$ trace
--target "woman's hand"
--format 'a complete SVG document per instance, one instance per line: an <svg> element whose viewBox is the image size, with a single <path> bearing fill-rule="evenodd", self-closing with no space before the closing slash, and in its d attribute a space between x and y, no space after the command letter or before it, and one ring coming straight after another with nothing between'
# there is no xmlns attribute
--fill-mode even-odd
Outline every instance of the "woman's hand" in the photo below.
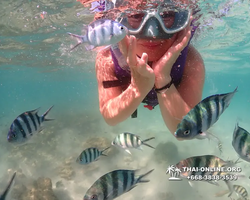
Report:
<svg viewBox="0 0 250 200"><path fill-rule="evenodd" d="M159 88L163 87L171 81L171 79L170 75L173 64L175 63L181 52L187 45L190 39L191 35L191 29L190 24L192 20L191 16L188 26L183 30L177 34L177 37L167 52L157 61L153 63L152 67L154 71L155 75L155 88Z"/></svg>
<svg viewBox="0 0 250 200"><path fill-rule="evenodd" d="M145 53L143 53L141 58L139 58L136 54L136 38L133 36L128 36L121 42L120 47L121 51L126 58L127 56L127 61L130 68L131 74L131 83L136 85L136 87L140 89L138 90L149 89L147 88L152 89L154 85L155 79L155 75L153 69L147 64L148 60L148 55Z"/></svg>

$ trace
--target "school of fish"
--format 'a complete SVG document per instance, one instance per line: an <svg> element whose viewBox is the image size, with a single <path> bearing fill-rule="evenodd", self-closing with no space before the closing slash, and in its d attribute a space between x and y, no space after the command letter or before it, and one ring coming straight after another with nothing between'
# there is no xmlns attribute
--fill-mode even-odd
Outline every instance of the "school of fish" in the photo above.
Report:
<svg viewBox="0 0 250 200"><path fill-rule="evenodd" d="M185 139L201 139L213 137L218 138L207 131L218 121L220 117L228 107L238 88L231 92L222 94L215 94L204 99L188 112L179 123L175 132L175 137ZM145 177L151 173L154 169L138 176L138 170L118 169L103 175L94 182L85 193L83 197L84 200L112 200L133 189L140 183L145 183L150 182ZM102 46L108 46L115 48L117 44L126 36L128 32L127 28L118 22L106 19L101 19L90 23L87 27L85 35L68 34L79 39L79 43L70 50L85 42L87 50ZM29 141L33 135L37 134L43 130L43 122L53 120L46 118L53 106L51 106L45 113L40 116L38 114L39 109L24 112L16 117L11 124L7 137L8 142L14 144L24 143ZM131 155L130 149L138 149L142 150L142 145L155 149L154 147L145 143L156 138L152 137L142 140L138 135L128 132L124 132L116 136L112 141L110 146L101 150L99 147L89 147L83 150L76 158L76 163L84 165L90 165L94 162L98 162L99 158L103 155L103 159L108 156L104 152L113 146L123 149ZM180 177L187 179L191 176L200 175L202 176L207 175L232 175L231 172L224 171L222 172L207 172L201 171L191 172L187 172L182 169L185 167L199 168L204 167L212 168L219 167L234 166L238 162L226 161L214 155L202 155L198 156L193 156L182 160L173 166L180 170ZM244 129L237 124L233 133L232 145L239 157L250 163L250 134ZM244 199L248 198L247 190L243 186L232 184L229 180L224 180L229 190L216 194L217 197L222 196L228 192L230 197L234 191ZM15 179L16 173L14 173L7 187L1 195L0 200L5 200ZM211 181L205 181L218 186L217 181ZM219 141L219 148L222 146ZM124 60L124 65L128 64Z"/></svg>

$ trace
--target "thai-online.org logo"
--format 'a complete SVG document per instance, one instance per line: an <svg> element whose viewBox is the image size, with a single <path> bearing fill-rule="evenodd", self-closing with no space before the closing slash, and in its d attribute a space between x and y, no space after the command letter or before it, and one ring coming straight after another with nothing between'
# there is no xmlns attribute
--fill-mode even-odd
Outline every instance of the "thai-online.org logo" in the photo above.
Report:
<svg viewBox="0 0 250 200"><path fill-rule="evenodd" d="M167 174L169 174L170 175L169 180L174 181L179 181L183 179L179 178L181 171L181 170L173 165L171 165L167 168L166 173Z"/></svg>

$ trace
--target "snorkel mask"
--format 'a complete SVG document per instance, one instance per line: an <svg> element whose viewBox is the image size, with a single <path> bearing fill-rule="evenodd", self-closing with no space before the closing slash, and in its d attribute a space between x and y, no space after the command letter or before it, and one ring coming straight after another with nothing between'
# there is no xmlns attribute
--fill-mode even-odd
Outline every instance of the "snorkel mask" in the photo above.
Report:
<svg viewBox="0 0 250 200"><path fill-rule="evenodd" d="M168 39L172 37L176 33L184 29L188 25L191 13L191 10L190 10L176 5L172 2L168 0L164 2L157 2L151 3L144 9L136 10L138 9L128 9L121 13L116 20L127 27L130 35L133 35L138 38L147 39L153 39L151 38L160 39Z"/></svg>

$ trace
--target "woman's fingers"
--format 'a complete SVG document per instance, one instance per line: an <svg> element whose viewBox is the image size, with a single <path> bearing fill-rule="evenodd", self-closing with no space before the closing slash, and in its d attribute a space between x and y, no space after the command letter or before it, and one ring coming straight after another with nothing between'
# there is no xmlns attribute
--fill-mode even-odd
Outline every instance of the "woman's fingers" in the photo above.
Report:
<svg viewBox="0 0 250 200"><path fill-rule="evenodd" d="M187 45L189 41L190 40L192 27L190 25L192 18L192 16L189 21L189 23L187 27L185 29L178 33L177 38L176 40L170 48L169 51L173 53L171 54L179 54Z"/></svg>
<svg viewBox="0 0 250 200"><path fill-rule="evenodd" d="M137 56L135 51L136 47L136 38L134 36L130 36L129 42L128 55L128 63L131 68L132 65L132 67L137 65Z"/></svg>

